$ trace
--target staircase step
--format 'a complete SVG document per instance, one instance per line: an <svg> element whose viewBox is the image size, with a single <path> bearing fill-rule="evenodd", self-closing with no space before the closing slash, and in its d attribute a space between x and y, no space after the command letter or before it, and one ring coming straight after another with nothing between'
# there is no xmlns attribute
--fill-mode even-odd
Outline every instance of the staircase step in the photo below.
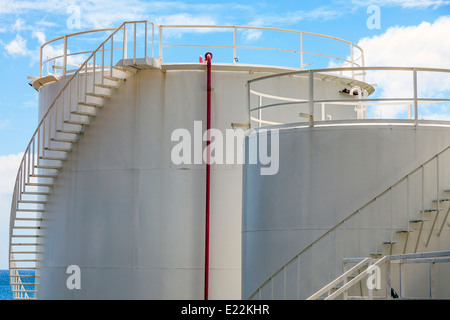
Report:
<svg viewBox="0 0 450 320"><path fill-rule="evenodd" d="M443 210L441 209L431 208L433 209L426 209L420 211L422 212L437 212Z"/></svg>
<svg viewBox="0 0 450 320"><path fill-rule="evenodd" d="M408 221L411 223L416 223L428 221L425 219L412 219Z"/></svg>
<svg viewBox="0 0 450 320"><path fill-rule="evenodd" d="M89 107L102 108L103 106L104 105L100 103L90 102L79 102L78 105L83 106Z"/></svg>
<svg viewBox="0 0 450 320"><path fill-rule="evenodd" d="M56 131L60 133L75 134L81 134L85 131L81 130L77 130L73 129L75 130L65 129L59 129Z"/></svg>
<svg viewBox="0 0 450 320"><path fill-rule="evenodd" d="M46 210L42 209L27 209L17 208L16 211L21 212L30 212L35 213L40 212L42 213Z"/></svg>
<svg viewBox="0 0 450 320"><path fill-rule="evenodd" d="M101 88L110 89L118 89L120 86L117 84L104 84L98 83L100 84L96 84L94 85Z"/></svg>
<svg viewBox="0 0 450 320"><path fill-rule="evenodd" d="M30 175L30 177L43 178L54 179L58 177L57 175L53 174L34 174Z"/></svg>
<svg viewBox="0 0 450 320"><path fill-rule="evenodd" d="M383 244L392 245L396 244L398 242L396 241L384 241Z"/></svg>
<svg viewBox="0 0 450 320"><path fill-rule="evenodd" d="M91 112L85 111L72 111L71 114L78 115L93 117L97 116L97 113L95 111ZM81 133L80 131L79 133Z"/></svg>
<svg viewBox="0 0 450 320"><path fill-rule="evenodd" d="M38 192L24 191L26 192L22 192L22 194L31 195L37 195L46 196L51 194L48 192Z"/></svg>
<svg viewBox="0 0 450 320"><path fill-rule="evenodd" d="M62 161L68 160L67 159L66 157L62 157L48 156L40 156L39 159L44 160Z"/></svg>
<svg viewBox="0 0 450 320"><path fill-rule="evenodd" d="M40 229L40 227L38 226L15 226L12 228L17 229Z"/></svg>
<svg viewBox="0 0 450 320"><path fill-rule="evenodd" d="M20 203L24 203L31 204L29 203L40 204L45 204L46 202L47 201L37 200L21 200L17 201Z"/></svg>
<svg viewBox="0 0 450 320"><path fill-rule="evenodd" d="M73 150L69 148L68 148L52 147L45 147L45 150L54 151L65 152L69 152Z"/></svg>
<svg viewBox="0 0 450 320"><path fill-rule="evenodd" d="M76 120L64 120L64 123L69 124L87 125L89 125L89 119L88 121Z"/></svg>
<svg viewBox="0 0 450 320"><path fill-rule="evenodd" d="M433 199L432 202L439 202L437 201L442 202L450 201L450 199L448 198L443 198L439 199Z"/></svg>
<svg viewBox="0 0 450 320"><path fill-rule="evenodd" d="M412 230L397 230L396 233L407 233L414 232Z"/></svg>
<svg viewBox="0 0 450 320"><path fill-rule="evenodd" d="M87 92L86 95L89 96L98 98L107 99L111 97L111 95L104 93Z"/></svg>
<svg viewBox="0 0 450 320"><path fill-rule="evenodd" d="M62 166L58 166L52 165L54 166L48 165L44 165L40 164L36 166L35 167L35 168L40 169L48 169L57 170L62 168Z"/></svg>
<svg viewBox="0 0 450 320"><path fill-rule="evenodd" d="M59 142L72 143L76 143L79 141L71 139L57 138L52 138L49 140Z"/></svg>
<svg viewBox="0 0 450 320"><path fill-rule="evenodd" d="M107 76L105 75L104 77L105 79L117 82L125 80L125 77L121 78L122 77L112 76Z"/></svg>

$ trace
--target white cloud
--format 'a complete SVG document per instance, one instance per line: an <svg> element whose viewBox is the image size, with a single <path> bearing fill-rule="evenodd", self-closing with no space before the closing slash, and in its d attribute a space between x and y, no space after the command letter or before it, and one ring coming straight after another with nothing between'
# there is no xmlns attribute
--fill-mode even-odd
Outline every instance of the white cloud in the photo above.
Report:
<svg viewBox="0 0 450 320"><path fill-rule="evenodd" d="M363 38L357 44L364 49L365 66L427 67L434 68L450 68L450 60L448 54L450 50L450 38L448 34L450 27L450 16L443 16L432 23L424 22L416 26L402 27L397 26L389 28L386 32L378 36ZM368 82L377 84L376 90L381 98L412 98L413 92L412 72L377 71L368 73L367 78ZM427 72L418 72L418 89L419 97L450 97L450 75L441 73ZM383 108L383 118L394 117L406 110L407 106L400 106ZM426 110L426 105L421 105L421 109Z"/></svg>
<svg viewBox="0 0 450 320"><path fill-rule="evenodd" d="M44 33L41 31L33 31L32 36L38 40L41 45L46 42L46 38Z"/></svg>
<svg viewBox="0 0 450 320"><path fill-rule="evenodd" d="M352 3L353 5L364 6L374 5L385 6L399 6L403 8L424 8L431 7L434 9L441 7L441 6L450 5L450 1L440 0L353 0Z"/></svg>
<svg viewBox="0 0 450 320"><path fill-rule="evenodd" d="M23 38L19 35L16 35L15 39L13 40L9 43L5 45L4 46L7 53L13 56L25 56L28 54L27 45L27 40Z"/></svg>

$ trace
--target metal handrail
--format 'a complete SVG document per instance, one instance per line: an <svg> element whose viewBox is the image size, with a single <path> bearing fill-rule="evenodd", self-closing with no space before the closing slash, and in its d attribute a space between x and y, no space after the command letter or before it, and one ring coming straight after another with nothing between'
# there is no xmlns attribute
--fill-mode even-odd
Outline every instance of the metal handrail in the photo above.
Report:
<svg viewBox="0 0 450 320"><path fill-rule="evenodd" d="M332 300L343 294L344 299L348 298L347 292L371 273L367 273L362 272L350 281L346 282L347 278L366 266L372 268L375 266L380 267L384 266L386 270L385 275L385 300L391 299L391 264L396 263L400 265L415 263L426 263L430 264L429 284L430 298L433 299L435 295L434 263L446 263L450 262L450 251L435 251L433 252L428 252L408 254L392 255L385 256L380 259L364 258L343 258L344 270L347 263L358 263L353 267L346 271L321 289L309 297L307 300L316 300L325 294L329 294L323 300ZM399 281L400 285L399 296L395 299L408 299L403 294L402 281L403 283L402 272L402 266L399 269ZM330 290L337 285L343 282L342 286L330 295ZM373 289L368 288L368 294L367 299L373 299ZM382 276L378 274L377 276Z"/></svg>
<svg viewBox="0 0 450 320"><path fill-rule="evenodd" d="M316 119L314 107L315 104L330 105L360 105L364 106L371 105L409 105L410 109L408 119L391 119L395 122L399 120L409 120L409 123L415 126L422 124L431 124L430 120L425 120L419 118L419 105L433 103L450 102L450 98L425 98L419 97L418 92L417 74L420 72L433 72L446 74L450 74L450 69L436 68L410 67L388 67L382 66L378 67L331 68L315 69L288 72L279 74L274 74L249 80L247 81L248 89L248 108L250 120L259 123L270 123L274 121L270 119L263 119L259 110L285 106L306 104L309 105L309 110L310 120L308 126L313 127L316 125L324 125L331 122ZM389 98L379 98L357 97L350 99L315 99L315 91L314 80L317 75L324 76L330 76L337 72L341 73L350 71L353 75L355 71L360 71L364 74L368 71L407 71L412 73L413 92L411 97ZM256 91L253 85L257 83L272 79L286 77L288 76L296 76L309 78L309 86L305 98L297 98L277 96L269 96L265 93ZM283 127L304 126L305 122L291 122L280 123L276 122ZM263 104L261 99L265 97L279 102L272 102L268 104ZM255 106L251 104L251 96L257 96L258 105ZM443 124L448 126L450 122L446 121L438 121L431 120L436 124ZM363 125L371 121L368 119L359 119ZM259 112L258 118L252 116L252 112ZM354 119L348 119L348 122L354 122ZM346 120L340 120L343 125Z"/></svg>
<svg viewBox="0 0 450 320"><path fill-rule="evenodd" d="M435 160L438 161L439 157L450 150L450 145L439 152L412 170L389 187L353 212L348 216L335 225L312 242L287 262L283 266L279 268L263 283L250 295L248 299L252 299L262 292L263 289L269 284L279 275L286 271L287 267L294 263L299 261L302 256L327 237L331 235L331 233L360 214L363 210L376 202L382 197L392 191L397 186L404 182L409 182L409 178L414 174L422 170L422 211L421 209L422 218L425 211L424 200L424 178L423 178L425 166ZM450 206L439 229L438 236L440 235L450 213ZM426 245L428 246L438 215L436 215L433 224L433 228L431 228ZM437 178L436 194L438 200L439 198L440 187L439 184L439 178ZM439 165L437 165L436 176L439 177ZM416 250L419 242L420 234L417 240L415 251ZM437 203L437 209L439 212L439 200ZM423 222L420 231L422 233ZM406 251L406 241L404 251Z"/></svg>
<svg viewBox="0 0 450 320"><path fill-rule="evenodd" d="M162 63L164 48L175 47L212 47L233 49L233 56L231 61L236 64L238 59L237 54L237 49L279 51L296 53L300 54L300 69L304 69L304 55L310 55L324 57L341 61L353 67L356 66L360 67L364 66L364 53L361 47L349 41L336 37L316 33L279 28L243 26L217 25L158 25L150 21L143 20L139 21L132 21L126 22L122 25L134 25L134 38L136 38L136 24L145 24L145 49L147 54L147 46L149 33L147 25L151 26L151 34L152 50L151 57L155 59L155 43L157 40L159 48L158 58ZM204 29L212 29L233 30L233 45L227 45L166 44L164 44L164 33L164 29L173 29L176 28L181 28L185 30ZM300 49L290 49L250 46L238 45L237 33L241 30L276 31L296 34L300 37L299 41ZM67 57L73 55L82 54L78 52L68 54L68 39L72 37L96 32L112 31L116 29L99 29L79 32L56 38L45 43L41 46L40 53L40 76L44 75L42 73L44 64L63 58L63 75L66 75ZM350 46L348 55L344 57L334 56L321 53L304 50L303 36L305 35L327 39L346 44ZM63 54L55 57L49 57L44 61L43 54L46 46L58 40L64 40L64 47ZM124 42L124 52L126 53L127 49L126 36ZM355 56L354 48L359 51L359 55ZM133 47L133 52L136 52L136 40ZM157 34L154 33L157 28Z"/></svg>

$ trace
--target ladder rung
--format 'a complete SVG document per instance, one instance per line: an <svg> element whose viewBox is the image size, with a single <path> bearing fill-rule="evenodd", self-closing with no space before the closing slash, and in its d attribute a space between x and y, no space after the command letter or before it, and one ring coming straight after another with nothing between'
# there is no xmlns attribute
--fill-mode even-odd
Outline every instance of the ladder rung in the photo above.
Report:
<svg viewBox="0 0 450 320"><path fill-rule="evenodd" d="M392 245L398 243L395 241L384 241L383 244Z"/></svg>
<svg viewBox="0 0 450 320"><path fill-rule="evenodd" d="M42 221L42 218L17 218L17 217L13 220L22 221Z"/></svg>
<svg viewBox="0 0 450 320"><path fill-rule="evenodd" d="M11 243L11 246L39 246L42 244L38 243Z"/></svg>
<svg viewBox="0 0 450 320"><path fill-rule="evenodd" d="M11 292L19 292L28 293L37 292L37 290L11 290Z"/></svg>
<svg viewBox="0 0 450 320"><path fill-rule="evenodd" d="M23 282L19 283L11 282L11 285L19 285L28 286L32 285L34 286L38 283L33 282L29 283L30 282Z"/></svg>

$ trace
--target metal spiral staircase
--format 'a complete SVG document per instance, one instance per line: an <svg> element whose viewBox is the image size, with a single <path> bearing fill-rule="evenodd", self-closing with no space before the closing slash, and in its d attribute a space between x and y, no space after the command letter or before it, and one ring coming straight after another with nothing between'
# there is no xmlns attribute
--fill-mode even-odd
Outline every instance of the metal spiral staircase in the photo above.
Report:
<svg viewBox="0 0 450 320"><path fill-rule="evenodd" d="M61 84L67 80L40 122L27 147L19 168L13 193L10 223L9 268L10 272L10 283L14 299L35 299L36 295L39 275L36 273L39 262L39 255L42 251L41 231L41 220L45 219L45 206L59 173L70 154L74 146L104 106L130 74L134 68L128 68L123 64L126 57L126 49L114 47L114 38L120 30L125 30L125 22L107 38L71 76L67 75L59 80ZM123 54L122 59L115 63L117 59L113 57L114 50L120 50Z"/></svg>

